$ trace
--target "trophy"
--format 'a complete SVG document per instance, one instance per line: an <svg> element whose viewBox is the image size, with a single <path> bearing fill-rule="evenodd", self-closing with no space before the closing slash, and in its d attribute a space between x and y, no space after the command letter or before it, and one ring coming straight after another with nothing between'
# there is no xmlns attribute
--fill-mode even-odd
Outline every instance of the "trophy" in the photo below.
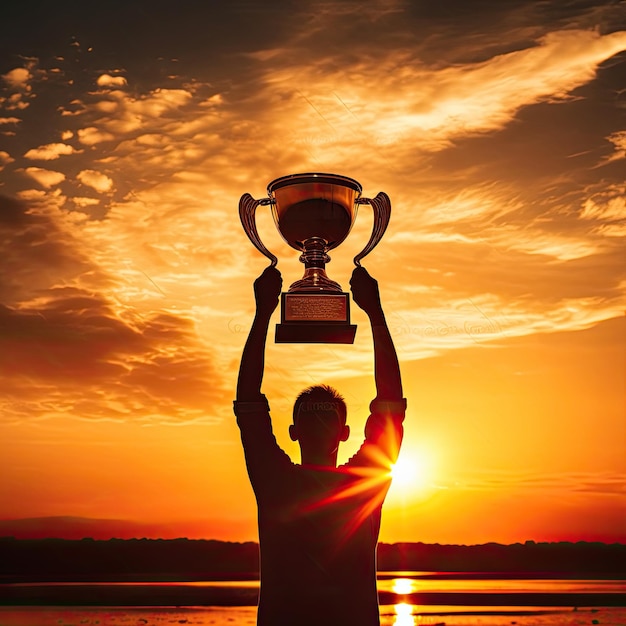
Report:
<svg viewBox="0 0 626 626"><path fill-rule="evenodd" d="M300 261L305 265L304 276L292 284L287 292L281 294L281 323L276 325L275 342L280 343L353 343L357 327L350 322L349 294L343 291L339 284L327 276L324 266L331 260L327 253L342 243L350 232L360 204L372 205L374 216L372 234L366 246L354 259L355 266L360 266L360 261L378 244L386 229L390 218L391 206L388 196L382 192L372 199L361 197L362 187L356 180L340 175L320 173L307 173L284 176L274 180L267 186L268 198L254 199L248 192L240 198L239 213L244 230L255 247L271 260L273 266L277 265L277 257L268 250L259 238L255 218L256 207L260 205L270 205L277 229L288 245L301 252Z"/></svg>

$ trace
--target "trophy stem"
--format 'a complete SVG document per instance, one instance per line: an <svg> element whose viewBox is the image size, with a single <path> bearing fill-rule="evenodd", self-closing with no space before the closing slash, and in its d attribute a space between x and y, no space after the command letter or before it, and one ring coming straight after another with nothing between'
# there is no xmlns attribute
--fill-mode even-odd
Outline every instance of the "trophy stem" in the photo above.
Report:
<svg viewBox="0 0 626 626"><path fill-rule="evenodd" d="M300 261L305 264L305 270L303 278L293 283L289 289L289 293L315 293L326 292L331 293L342 292L341 286L336 282L328 278L325 269L325 264L331 260L326 251L328 246L327 242L323 238L317 237L311 237L303 242L303 252L300 257Z"/></svg>

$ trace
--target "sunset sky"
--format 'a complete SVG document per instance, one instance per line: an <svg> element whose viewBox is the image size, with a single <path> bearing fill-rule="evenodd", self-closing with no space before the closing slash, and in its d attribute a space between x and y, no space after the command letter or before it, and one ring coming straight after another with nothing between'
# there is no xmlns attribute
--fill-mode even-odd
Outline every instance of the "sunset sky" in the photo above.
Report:
<svg viewBox="0 0 626 626"><path fill-rule="evenodd" d="M254 313L253 282L268 262L248 241L237 214L241 194L262 198L271 179L300 172L330 172L356 178L369 198L384 190L392 200L392 218L385 237L362 263L377 280L400 360L408 408L401 462L413 475L394 483L385 507L380 540L461 543L576 540L626 541L626 417L624 403L626 176L626 5L620 1L558 0L251 2L14 2L4 13L0 63L0 520L58 516L111 520L118 535L256 540L256 510L232 409L240 354ZM342 463L358 448L374 387L371 333L365 315L353 305L354 346L268 344L264 391L269 398L278 442L299 461L287 431L294 398L305 385L328 382L345 394L353 434L339 455ZM372 211L362 205L350 236L333 253L327 272L347 290L354 257L372 232ZM262 242L277 255L286 286L303 275L297 252L282 242L267 207L257 209Z"/></svg>

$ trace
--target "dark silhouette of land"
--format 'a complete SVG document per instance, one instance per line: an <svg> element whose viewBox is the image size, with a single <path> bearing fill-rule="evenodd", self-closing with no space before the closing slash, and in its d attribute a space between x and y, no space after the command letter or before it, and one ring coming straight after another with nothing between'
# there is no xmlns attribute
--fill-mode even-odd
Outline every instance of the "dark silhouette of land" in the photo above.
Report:
<svg viewBox="0 0 626 626"><path fill-rule="evenodd" d="M0 583L55 581L59 582L170 581L257 580L259 572L258 546L255 542L238 543L209 540L165 540L143 539L79 540L45 539L23 540L6 537L0 539ZM525 577L626 579L626 544L580 543L528 543L507 545L492 543L470 546L415 543L378 544L378 572L416 571L431 572L430 576L472 577L499 576L506 578Z"/></svg>
<svg viewBox="0 0 626 626"><path fill-rule="evenodd" d="M160 540L148 539L74 540L52 539L21 540L12 538L0 538L0 606L257 606L259 587L243 582L259 578L258 546L255 542L233 543L210 540ZM395 577L404 569L402 576L418 579L529 579L533 578L578 579L626 579L626 545L593 543L528 543L511 545L490 544L466 546L414 543L378 544L378 577ZM420 605L465 606L470 615L476 607L626 607L626 592L565 593L557 591L522 593L509 592L503 589L486 593L435 591L417 591L401 595L388 591L378 591L379 605L390 605L401 601ZM240 585L183 584L187 581L216 581L220 580L242 581ZM111 585L107 582L129 582L131 585ZM155 586L159 582L181 583ZM81 585L66 585L76 581ZM522 608L515 614L525 613Z"/></svg>

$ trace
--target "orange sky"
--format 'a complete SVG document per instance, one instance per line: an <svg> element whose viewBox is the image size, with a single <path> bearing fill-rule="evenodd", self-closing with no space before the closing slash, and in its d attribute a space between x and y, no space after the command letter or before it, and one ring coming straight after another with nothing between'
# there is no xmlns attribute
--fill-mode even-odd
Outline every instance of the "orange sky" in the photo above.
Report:
<svg viewBox="0 0 626 626"><path fill-rule="evenodd" d="M379 281L388 322L397 346L409 408L401 460L415 471L410 481L394 483L384 513L381 540L463 543L563 540L626 541L626 417L624 407L624 242L626 209L623 75L626 28L617 3L485 3L469 14L461 2L427 10L405 1L311 3L302 9L281 2L200 8L183 3L175 18L159 3L147 15L132 7L45 14L46 31L15 8L16 32L0 45L0 242L0 520L54 516L110 520L140 536L195 536L241 541L256 539L256 512L231 407L240 355L254 310L252 283L267 263L246 238L237 215L238 199L245 191L260 199L272 178L297 172L332 172L356 178L369 198L384 190L392 200L392 219L383 240L363 263ZM354 346L268 344L264 391L270 400L277 439L298 460L286 430L294 397L304 386L322 381L334 385L346 395L353 435L339 456L342 462L356 449L374 390L371 336L364 315L353 306L357 336ZM362 205L351 235L332 255L327 274L347 289L354 256L370 237L372 209ZM276 255L287 286L303 274L297 253L281 241L266 207L257 209L260 237Z"/></svg>

